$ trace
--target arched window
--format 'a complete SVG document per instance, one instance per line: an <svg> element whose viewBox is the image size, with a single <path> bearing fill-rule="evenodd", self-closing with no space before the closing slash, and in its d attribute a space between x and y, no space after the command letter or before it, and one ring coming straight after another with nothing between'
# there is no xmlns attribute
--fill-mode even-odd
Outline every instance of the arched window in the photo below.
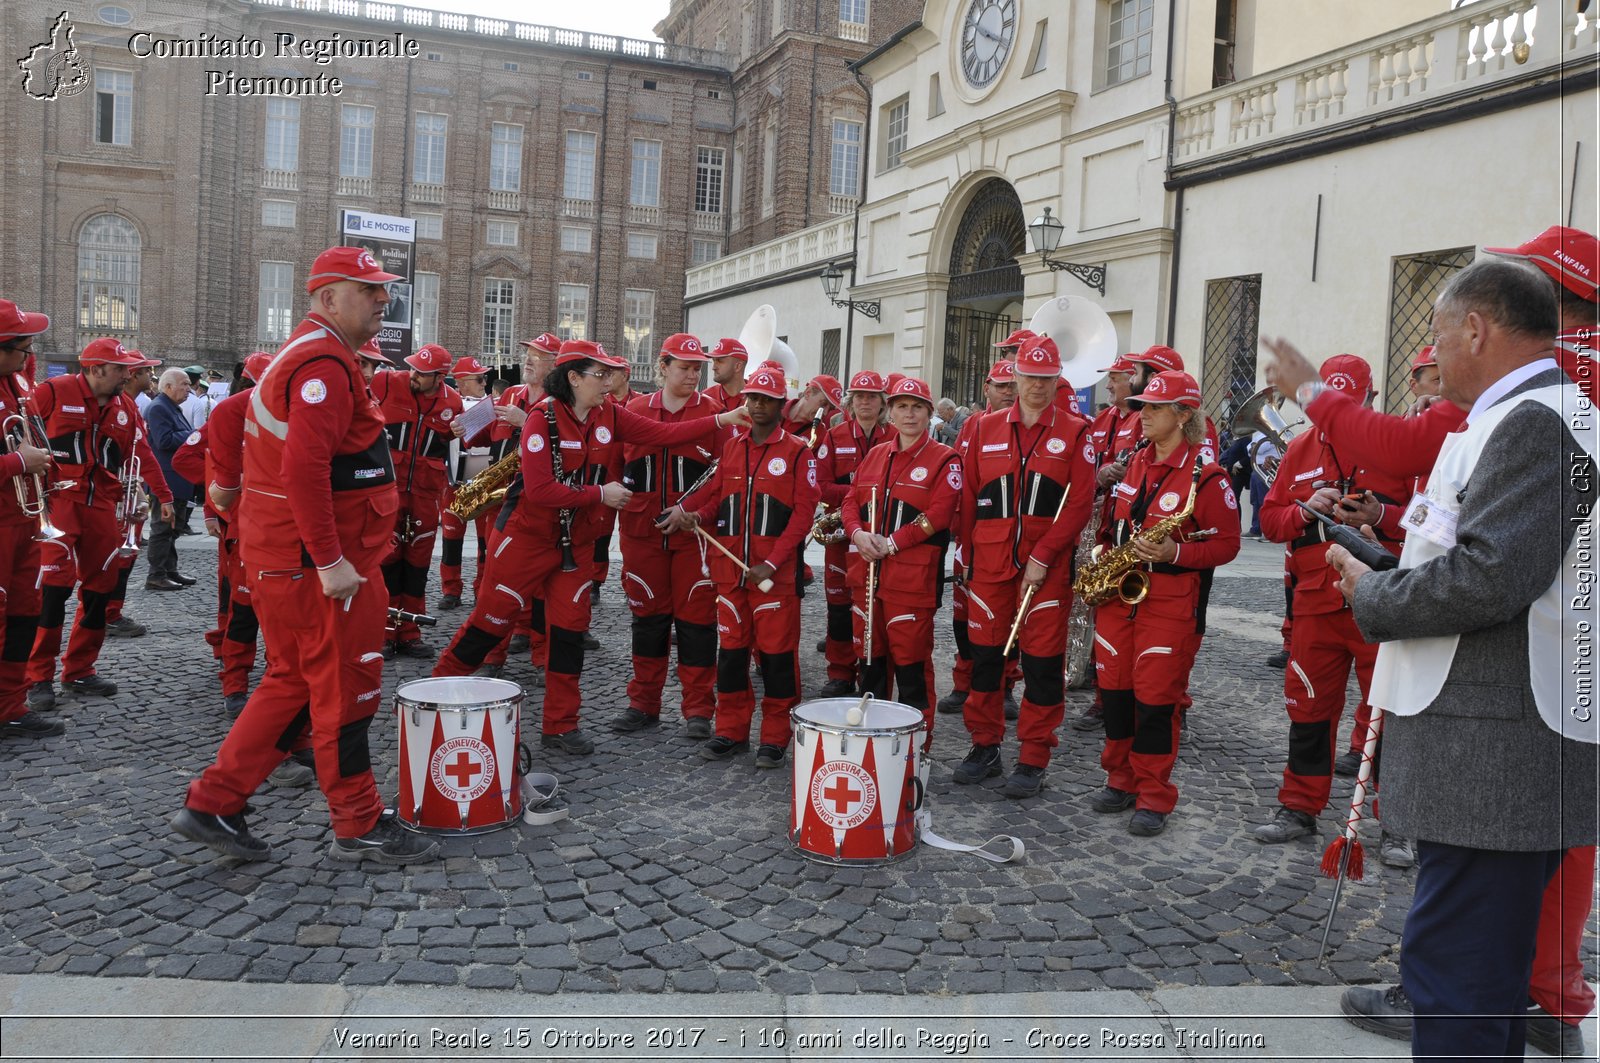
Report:
<svg viewBox="0 0 1600 1063"><path fill-rule="evenodd" d="M81 332L135 332L138 327L140 260L141 239L137 230L127 219L107 213L91 217L81 229L78 244L78 325Z"/></svg>

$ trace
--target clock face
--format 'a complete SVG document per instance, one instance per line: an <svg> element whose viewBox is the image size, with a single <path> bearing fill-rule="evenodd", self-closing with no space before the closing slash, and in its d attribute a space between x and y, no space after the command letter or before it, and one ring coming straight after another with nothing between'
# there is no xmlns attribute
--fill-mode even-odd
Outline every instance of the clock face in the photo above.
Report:
<svg viewBox="0 0 1600 1063"><path fill-rule="evenodd" d="M962 72L970 85L977 88L987 87L995 80L1015 41L1017 0L971 0L963 20L960 41L960 60Z"/></svg>

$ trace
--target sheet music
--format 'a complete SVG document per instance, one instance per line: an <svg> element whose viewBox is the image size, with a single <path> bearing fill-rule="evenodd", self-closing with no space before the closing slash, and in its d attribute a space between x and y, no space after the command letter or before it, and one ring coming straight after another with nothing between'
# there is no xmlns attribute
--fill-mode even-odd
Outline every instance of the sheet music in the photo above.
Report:
<svg viewBox="0 0 1600 1063"><path fill-rule="evenodd" d="M467 410L460 416L458 421L464 428L465 434L462 438L469 441L476 435L495 420L495 405L492 400L486 399L477 403Z"/></svg>

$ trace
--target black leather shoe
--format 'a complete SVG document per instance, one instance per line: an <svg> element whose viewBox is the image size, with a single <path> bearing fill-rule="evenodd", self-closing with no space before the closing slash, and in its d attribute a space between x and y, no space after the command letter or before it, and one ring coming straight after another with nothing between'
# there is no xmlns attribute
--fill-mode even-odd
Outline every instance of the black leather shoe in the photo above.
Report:
<svg viewBox="0 0 1600 1063"><path fill-rule="evenodd" d="M1003 710L1004 718L1008 721L1016 721L1020 715L1020 707L1014 695L1008 693L1005 697L1003 705Z"/></svg>
<svg viewBox="0 0 1600 1063"><path fill-rule="evenodd" d="M271 848L269 844L251 835L246 824L244 812L226 816L200 812L184 807L170 822L171 828L178 834L190 840L207 846L224 855L246 860L261 860L271 855Z"/></svg>
<svg viewBox="0 0 1600 1063"><path fill-rule="evenodd" d="M1525 1037L1526 1043L1535 1047L1549 1055L1561 1058L1585 1058L1586 1049L1580 1026L1566 1024L1537 1005L1530 1005L1526 1014Z"/></svg>
<svg viewBox="0 0 1600 1063"><path fill-rule="evenodd" d="M1122 790L1108 785L1104 788L1090 800L1090 807L1095 811L1101 813L1114 813L1123 811L1132 806L1136 800L1136 795L1131 792Z"/></svg>
<svg viewBox="0 0 1600 1063"><path fill-rule="evenodd" d="M147 627L141 623L125 615L113 621L108 621L105 628L107 637L135 638L144 636L148 631Z"/></svg>
<svg viewBox="0 0 1600 1063"><path fill-rule="evenodd" d="M830 679L824 683L818 693L818 698L826 698L847 697L856 693L855 685L852 681L839 679Z"/></svg>
<svg viewBox="0 0 1600 1063"><path fill-rule="evenodd" d="M755 759L755 766L759 768L772 769L782 767L785 761L785 750L781 747L769 744L761 744L758 749Z"/></svg>
<svg viewBox="0 0 1600 1063"><path fill-rule="evenodd" d="M712 734L712 722L710 718L702 717L688 717L683 724L683 734L690 739L702 740L709 739Z"/></svg>
<svg viewBox="0 0 1600 1063"><path fill-rule="evenodd" d="M459 595L447 594L440 598L437 608L441 611L450 611L460 608L462 603Z"/></svg>
<svg viewBox="0 0 1600 1063"><path fill-rule="evenodd" d="M1281 650L1266 659L1266 664L1270 667L1278 669L1286 669L1290 657L1289 650Z"/></svg>
<svg viewBox="0 0 1600 1063"><path fill-rule="evenodd" d="M56 693L52 682L44 681L33 685L25 696L26 703L31 710L48 710L56 708Z"/></svg>
<svg viewBox="0 0 1600 1063"><path fill-rule="evenodd" d="M179 574L175 574L169 578L185 587L194 585L198 582L197 578L187 576Z"/></svg>
<svg viewBox="0 0 1600 1063"><path fill-rule="evenodd" d="M658 725L660 721L658 715L649 714L629 706L611 722L611 730L619 732L632 732Z"/></svg>
<svg viewBox="0 0 1600 1063"><path fill-rule="evenodd" d="M65 724L58 720L52 720L30 710L15 718L4 722L2 734L28 737L50 737L65 734Z"/></svg>
<svg viewBox="0 0 1600 1063"><path fill-rule="evenodd" d="M722 735L718 735L713 737L700 748L700 754L704 759L716 761L726 760L740 753L748 750L748 741L737 741Z"/></svg>
<svg viewBox="0 0 1600 1063"><path fill-rule="evenodd" d="M1129 822L1128 829L1129 833L1137 836L1152 837L1160 834L1164 830L1168 815L1147 809L1141 809L1136 811Z"/></svg>
<svg viewBox="0 0 1600 1063"><path fill-rule="evenodd" d="M602 647L601 643L590 633L585 632L582 637L584 647L586 652L592 652L599 651Z"/></svg>
<svg viewBox="0 0 1600 1063"><path fill-rule="evenodd" d="M174 591L184 589L185 585L170 579L162 578L147 579L145 585L145 589L155 591Z"/></svg>
<svg viewBox="0 0 1600 1063"><path fill-rule="evenodd" d="M1071 721L1074 729L1082 731L1090 731L1102 729L1104 725L1103 712L1101 705L1097 702Z"/></svg>
<svg viewBox="0 0 1600 1063"><path fill-rule="evenodd" d="M1003 771L999 744L991 745L974 744L965 758L957 767L953 774L953 781L958 784L967 785L979 783L988 778L998 776Z"/></svg>
<svg viewBox="0 0 1600 1063"><path fill-rule="evenodd" d="M950 714L962 712L969 695L969 691L953 691L937 701L936 709L939 714Z"/></svg>
<svg viewBox="0 0 1600 1063"><path fill-rule="evenodd" d="M396 654L400 656L416 659L432 659L436 656L433 649L420 639L396 643Z"/></svg>
<svg viewBox="0 0 1600 1063"><path fill-rule="evenodd" d="M1360 752L1353 750L1348 750L1336 759L1333 768L1333 774L1342 777L1355 777L1359 771L1361 756Z"/></svg>
<svg viewBox="0 0 1600 1063"><path fill-rule="evenodd" d="M508 654L515 654L530 652L530 637L527 635L513 635L509 641L508 646Z"/></svg>
<svg viewBox="0 0 1600 1063"><path fill-rule="evenodd" d="M1019 763L1013 773L1007 779L1002 791L1007 797L1022 798L1034 796L1041 790L1045 769L1041 767Z"/></svg>
<svg viewBox="0 0 1600 1063"><path fill-rule="evenodd" d="M557 748L566 753L574 755L587 755L594 751L594 744L579 728L562 734L544 734L541 738L541 745L545 747Z"/></svg>
<svg viewBox="0 0 1600 1063"><path fill-rule="evenodd" d="M1280 844L1313 834L1316 828L1316 818L1306 813L1280 806L1271 821L1255 829L1253 836L1257 841L1266 844Z"/></svg>
<svg viewBox="0 0 1600 1063"><path fill-rule="evenodd" d="M1360 1029L1397 1040L1409 1041L1411 1037L1413 1010L1411 1002L1400 984L1383 989L1372 987L1352 987L1345 990L1340 999L1340 1007L1347 1020Z"/></svg>
<svg viewBox="0 0 1600 1063"><path fill-rule="evenodd" d="M115 695L118 689L117 684L100 676L92 674L75 680L63 682L63 688L75 693L106 697Z"/></svg>
<svg viewBox="0 0 1600 1063"><path fill-rule="evenodd" d="M243 692L226 695L224 699L224 709L230 718L237 718L243 711L248 701L248 694Z"/></svg>

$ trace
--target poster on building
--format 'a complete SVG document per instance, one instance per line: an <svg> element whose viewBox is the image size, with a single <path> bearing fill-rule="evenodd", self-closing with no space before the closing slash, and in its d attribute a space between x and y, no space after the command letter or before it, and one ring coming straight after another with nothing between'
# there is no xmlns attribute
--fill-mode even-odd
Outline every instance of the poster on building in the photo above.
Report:
<svg viewBox="0 0 1600 1063"><path fill-rule="evenodd" d="M414 261L415 225L412 219L346 209L341 212L341 231L344 245L365 247L386 271L404 278L389 285L390 299L377 341L384 355L397 363L412 353Z"/></svg>

